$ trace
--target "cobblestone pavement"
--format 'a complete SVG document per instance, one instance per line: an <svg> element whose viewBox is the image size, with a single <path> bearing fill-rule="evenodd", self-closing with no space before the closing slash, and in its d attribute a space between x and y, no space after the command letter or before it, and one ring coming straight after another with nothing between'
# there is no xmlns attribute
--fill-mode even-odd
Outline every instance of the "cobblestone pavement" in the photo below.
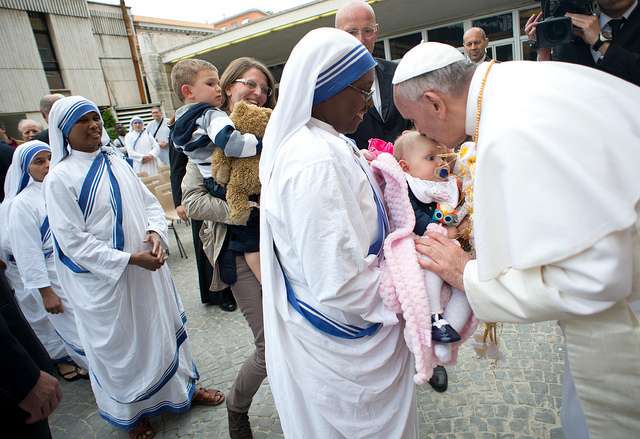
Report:
<svg viewBox="0 0 640 439"><path fill-rule="evenodd" d="M421 438L444 439L564 439L558 412L561 399L564 347L563 337L555 322L532 325L502 325L501 346L507 360L493 366L489 361L477 359L468 341L462 348L457 366L447 368L449 375L449 389L443 393L434 392L428 384L418 389L418 398ZM188 259L180 258L174 237L170 235L171 253L168 262L183 301L188 319L187 326L192 350L201 377L199 385L228 391L244 359L253 350L251 333L239 310L231 313L200 303L190 227L181 222L176 227L188 254ZM63 402L49 419L54 439L129 438L127 432L113 427L100 417L88 381L65 382L58 377L64 393ZM166 412L150 419L157 439L192 438L228 438L226 406L222 404L214 407L199 406L180 414ZM283 438L277 411L266 379L254 399L249 415L256 439Z"/></svg>

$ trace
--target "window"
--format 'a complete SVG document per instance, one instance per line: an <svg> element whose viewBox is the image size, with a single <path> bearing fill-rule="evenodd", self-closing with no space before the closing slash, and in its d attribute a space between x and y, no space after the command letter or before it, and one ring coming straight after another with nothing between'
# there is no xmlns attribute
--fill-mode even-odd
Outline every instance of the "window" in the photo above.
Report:
<svg viewBox="0 0 640 439"><path fill-rule="evenodd" d="M241 24L245 24L249 23L250 19L249 21L249 18L245 18L243 19Z"/></svg>
<svg viewBox="0 0 640 439"><path fill-rule="evenodd" d="M519 11L519 25L520 31L519 36L526 36L526 33L524 29L526 24L528 20L533 14L538 15L541 11L540 7L525 9Z"/></svg>
<svg viewBox="0 0 640 439"><path fill-rule="evenodd" d="M433 42L438 42L442 43L449 44L455 47L463 47L463 39L464 29L462 23L457 23L448 26L429 30L427 31L428 41Z"/></svg>
<svg viewBox="0 0 640 439"><path fill-rule="evenodd" d="M399 37L389 39L390 55L392 60L400 59L411 49L420 43L422 39L421 33L417 33L411 34Z"/></svg>
<svg viewBox="0 0 640 439"><path fill-rule="evenodd" d="M372 54L374 58L377 58L386 59L384 45L384 41L382 40L377 40L374 46L373 54Z"/></svg>
<svg viewBox="0 0 640 439"><path fill-rule="evenodd" d="M490 42L494 42L503 39L513 38L513 19L511 13L504 14L480 19L473 20L472 23L473 27L479 27L483 29Z"/></svg>
<svg viewBox="0 0 640 439"><path fill-rule="evenodd" d="M35 12L29 12L29 17L36 42L49 87L51 91L65 89L64 84L53 46L44 14Z"/></svg>
<svg viewBox="0 0 640 439"><path fill-rule="evenodd" d="M513 48L512 44L506 44L504 45L498 45L494 46L494 54L496 60L501 61L510 61L514 59L513 54Z"/></svg>

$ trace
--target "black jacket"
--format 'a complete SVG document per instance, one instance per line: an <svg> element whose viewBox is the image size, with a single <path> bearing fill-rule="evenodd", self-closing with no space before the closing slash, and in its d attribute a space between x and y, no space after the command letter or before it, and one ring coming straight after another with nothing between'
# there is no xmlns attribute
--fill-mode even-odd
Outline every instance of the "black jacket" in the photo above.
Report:
<svg viewBox="0 0 640 439"><path fill-rule="evenodd" d="M49 437L49 429L47 419L30 425L23 423L28 414L17 406L34 387L39 378L41 370L53 375L53 367L48 354L24 317L2 270L0 270L0 420L2 427L2 435L8 437L34 438Z"/></svg>
<svg viewBox="0 0 640 439"><path fill-rule="evenodd" d="M596 68L616 76L640 86L640 7L636 6L625 22L622 28L615 36L608 48L604 57L596 63L591 55L590 46L579 37L567 45L553 46L553 60L575 63Z"/></svg>

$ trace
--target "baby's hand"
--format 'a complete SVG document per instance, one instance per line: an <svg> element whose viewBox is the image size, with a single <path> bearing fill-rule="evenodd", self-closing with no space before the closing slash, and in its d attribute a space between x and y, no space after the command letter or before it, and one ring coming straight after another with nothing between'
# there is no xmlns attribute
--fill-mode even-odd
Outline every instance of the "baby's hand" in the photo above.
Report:
<svg viewBox="0 0 640 439"><path fill-rule="evenodd" d="M468 216L465 216L462 221L461 220L458 226L457 225L458 236L462 237L466 239L469 235L469 228L470 226Z"/></svg>
<svg viewBox="0 0 640 439"><path fill-rule="evenodd" d="M458 232L458 228L454 226L444 225L443 227L446 229L448 238L451 239L455 239L457 238L459 234Z"/></svg>

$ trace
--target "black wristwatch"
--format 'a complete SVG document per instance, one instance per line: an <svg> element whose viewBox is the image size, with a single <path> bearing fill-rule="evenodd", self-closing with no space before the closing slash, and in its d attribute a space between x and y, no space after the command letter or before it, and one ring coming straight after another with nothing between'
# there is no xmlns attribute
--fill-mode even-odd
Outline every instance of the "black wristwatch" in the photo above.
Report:
<svg viewBox="0 0 640 439"><path fill-rule="evenodd" d="M611 42L612 40L612 34L608 32L604 31L602 31L599 35L599 39L593 44L592 49L595 51L599 51L599 48L606 42Z"/></svg>

